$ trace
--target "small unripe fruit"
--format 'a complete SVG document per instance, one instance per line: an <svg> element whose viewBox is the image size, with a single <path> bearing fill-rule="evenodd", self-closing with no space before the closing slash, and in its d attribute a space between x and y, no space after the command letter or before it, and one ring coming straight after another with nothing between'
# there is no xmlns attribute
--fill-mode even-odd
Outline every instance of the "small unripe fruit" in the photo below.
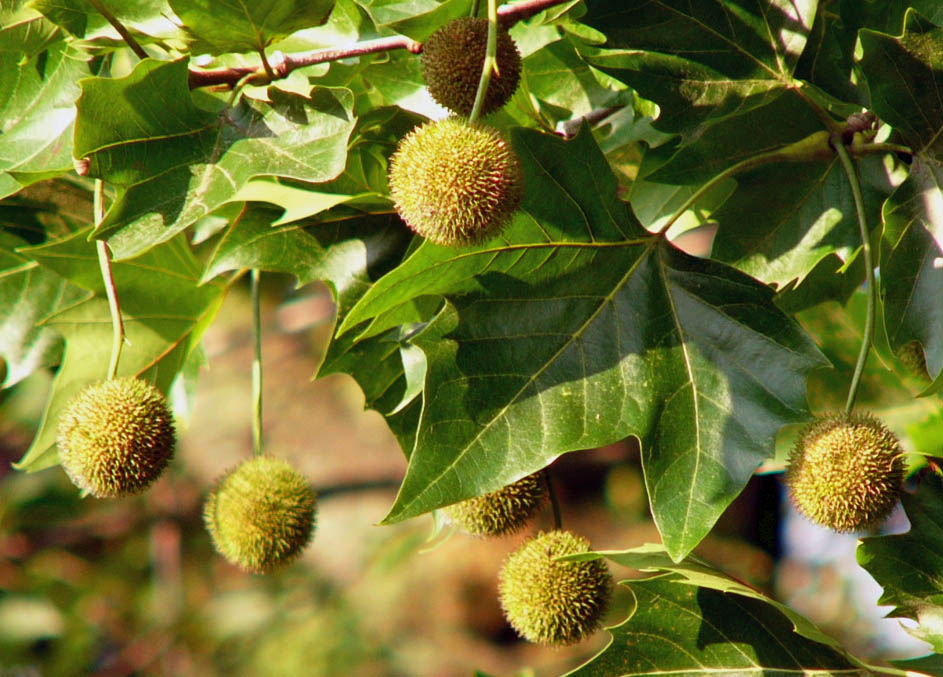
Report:
<svg viewBox="0 0 943 677"><path fill-rule="evenodd" d="M513 533L521 529L533 516L541 506L547 494L545 485L539 473L535 473L493 492L448 506L443 510L451 521L469 534L484 536L497 536Z"/></svg>
<svg viewBox="0 0 943 677"><path fill-rule="evenodd" d="M423 45L422 60L424 80L432 97L441 105L462 116L469 116L474 106L486 52L488 21L482 18L464 17L449 22L430 35ZM492 73L483 103L481 113L485 115L502 107L513 95L519 83L522 66L521 56L513 40L505 29L499 26L497 30L497 49L496 53L497 71Z"/></svg>
<svg viewBox="0 0 943 677"><path fill-rule="evenodd" d="M521 202L523 194L521 168L513 150L496 129L451 118L442 121L426 123L403 137L390 161L389 184L397 212L409 227L423 237L437 244L459 246L478 243L498 234L509 221Z"/></svg>
<svg viewBox="0 0 943 677"><path fill-rule="evenodd" d="M814 421L802 431L791 454L785 477L797 509L811 521L839 532L856 532L877 525L887 518L898 501L905 471L900 444L895 435L872 415L855 413L848 415L838 415Z"/></svg>
<svg viewBox="0 0 943 677"><path fill-rule="evenodd" d="M140 378L126 377L102 381L88 386L69 401L59 417L57 443L61 465L74 484L87 493L100 498L116 497L139 493L159 477L173 455L175 444L173 417L160 390Z"/></svg>
<svg viewBox="0 0 943 677"><path fill-rule="evenodd" d="M266 456L256 456L244 462L220 478L204 504L204 521L217 551L231 563L251 572L264 573L297 557L311 540L315 528L316 510L316 495L305 478L286 461Z"/></svg>
<svg viewBox="0 0 943 677"><path fill-rule="evenodd" d="M567 531L557 530L538 534L508 556L499 575L500 602L508 621L521 637L535 643L560 646L575 643L594 632L599 626L611 593L612 578L603 560L579 561L556 561L557 557L589 551L589 541Z"/></svg>

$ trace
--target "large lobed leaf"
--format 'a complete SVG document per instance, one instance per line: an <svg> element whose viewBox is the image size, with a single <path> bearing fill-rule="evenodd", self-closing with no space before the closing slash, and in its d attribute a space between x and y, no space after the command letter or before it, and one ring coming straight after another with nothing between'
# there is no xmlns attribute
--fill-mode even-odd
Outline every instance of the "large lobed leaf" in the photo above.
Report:
<svg viewBox="0 0 943 677"><path fill-rule="evenodd" d="M319 25L326 19L333 5L333 0L168 0L170 6L190 33L198 39L195 49L216 54L232 52L261 51L277 40L299 30Z"/></svg>
<svg viewBox="0 0 943 677"><path fill-rule="evenodd" d="M910 175L888 200L884 208L886 227L885 239L890 252L882 266L882 287L885 297L885 317L891 345L895 350L915 340L923 344L930 376L939 379L943 374L943 306L939 301L943 296L943 268L937 263L943 255L943 30L910 9L905 16L903 31L898 37L866 29L860 32L863 53L860 66L868 81L872 108L879 117L890 124L915 153Z"/></svg>
<svg viewBox="0 0 943 677"><path fill-rule="evenodd" d="M792 83L792 74L803 50L814 19L817 2L812 0L709 0L698 2L679 0L599 0L587 4L588 13L583 21L605 34L607 41L601 50L587 50L590 62L626 82L643 96L659 104L660 112L655 124L659 129L696 137L703 126L742 115L775 99Z"/></svg>
<svg viewBox="0 0 943 677"><path fill-rule="evenodd" d="M19 58L17 54L0 50L0 200L35 182L62 174L72 169L72 134L76 113L74 102L78 94L77 80L89 73L87 64L71 51L66 43L60 40L52 43L42 53L29 58Z"/></svg>
<svg viewBox="0 0 943 677"><path fill-rule="evenodd" d="M626 621L609 629L612 639L608 646L590 661L568 674L579 677L622 675L768 674L785 675L827 674L832 675L869 675L874 673L796 612L693 557L674 565L660 545L645 545L628 551L591 553L570 558L583 559L602 556L627 567L660 574L648 579L621 581L632 593L634 604Z"/></svg>
<svg viewBox="0 0 943 677"><path fill-rule="evenodd" d="M806 418L804 374L824 360L800 329L774 307L770 289L727 266L686 256L663 239L646 233L615 195L615 179L588 131L568 143L528 130L517 130L513 139L528 179L524 209L505 236L473 248L455 250L424 244L407 261L378 281L358 302L340 325L340 333L376 317L362 337L376 335L403 319L396 311L431 295L448 299L436 318L411 340L425 352L427 364L422 415L407 474L387 521L392 522L495 489L539 469L564 452L603 445L633 434L642 440L645 477L654 516L671 555L680 559L703 538L761 461L771 454L774 435L783 424Z"/></svg>
<svg viewBox="0 0 943 677"><path fill-rule="evenodd" d="M939 476L927 473L915 494L905 493L902 497L902 502L911 525L910 532L903 534L862 539L857 551L857 562L867 570L885 590L877 603L894 607L889 616L909 619L917 623L917 627L907 629L915 636L929 643L937 653L943 653L943 540L943 481Z"/></svg>
<svg viewBox="0 0 943 677"><path fill-rule="evenodd" d="M187 61L163 62L143 59L126 78L91 78L83 81L76 129L75 154L89 161L89 175L126 187L109 210L96 235L107 233L116 258L129 258L170 239L197 220L231 199L255 176L274 175L315 182L333 179L344 169L348 138L354 126L353 97L348 89L314 87L307 97L273 88L268 91L272 102L257 110L244 102L213 114L196 106L187 87Z"/></svg>

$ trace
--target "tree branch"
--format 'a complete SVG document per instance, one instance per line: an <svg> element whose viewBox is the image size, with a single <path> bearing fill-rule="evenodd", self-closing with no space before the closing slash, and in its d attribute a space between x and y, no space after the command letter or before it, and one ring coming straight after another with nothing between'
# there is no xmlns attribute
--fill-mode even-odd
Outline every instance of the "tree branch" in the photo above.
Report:
<svg viewBox="0 0 943 677"><path fill-rule="evenodd" d="M287 76L296 69L318 64L375 53L405 49L414 54L422 53L422 44L404 36L395 36L356 43L346 48L331 48L290 55L281 55L278 51L270 62L271 74L263 68L243 67L214 70L189 70L189 89L211 86L233 86L248 75L250 84L264 85ZM563 4L571 0L523 0L512 4L501 6L498 10L498 21L505 28L530 17L552 6Z"/></svg>

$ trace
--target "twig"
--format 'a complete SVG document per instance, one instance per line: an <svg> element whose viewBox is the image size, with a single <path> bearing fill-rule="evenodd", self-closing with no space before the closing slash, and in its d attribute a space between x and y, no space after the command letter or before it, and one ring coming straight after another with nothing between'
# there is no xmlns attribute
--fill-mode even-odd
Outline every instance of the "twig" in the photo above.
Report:
<svg viewBox="0 0 943 677"><path fill-rule="evenodd" d="M214 70L190 70L188 82L190 89L211 86L233 86L248 75L252 75L251 82L258 84L266 84L275 79L282 79L298 68L375 53L404 49L416 55L422 52L422 44L404 36L393 36L353 44L348 47L323 49L310 52L284 56L276 54L270 63L272 74L267 74L264 68L243 67ZM497 20L505 29L519 21L524 20L548 8L566 3L571 0L521 0L523 1L501 6L497 11Z"/></svg>
<svg viewBox="0 0 943 677"><path fill-rule="evenodd" d="M271 64L273 77L268 76L263 69L245 67L206 71L189 71L189 88L195 88L216 85L233 85L248 75L258 75L252 79L263 85L272 80L284 78L296 69L313 65L380 52L404 49L416 54L421 52L422 44L404 36L395 36L357 43L347 48L333 48L317 50L311 52L279 57L277 53Z"/></svg>
<svg viewBox="0 0 943 677"><path fill-rule="evenodd" d="M149 55L117 18L98 0L89 0L89 4L104 17L119 34L132 51L141 59L146 59Z"/></svg>
<svg viewBox="0 0 943 677"><path fill-rule="evenodd" d="M554 487L549 469L545 467L542 472L547 489L552 509L554 521L554 528L558 530L562 529L562 518L559 500Z"/></svg>

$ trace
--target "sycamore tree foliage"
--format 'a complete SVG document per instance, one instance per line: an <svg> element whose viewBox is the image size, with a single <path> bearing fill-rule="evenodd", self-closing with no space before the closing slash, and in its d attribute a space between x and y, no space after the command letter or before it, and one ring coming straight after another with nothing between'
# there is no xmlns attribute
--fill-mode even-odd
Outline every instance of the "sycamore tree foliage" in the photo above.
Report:
<svg viewBox="0 0 943 677"><path fill-rule="evenodd" d="M399 139L427 118L444 117L423 86L420 43L446 21L488 9L469 0L2 0L0 14L0 346L3 388L12 388L35 370L56 368L41 428L17 468L31 473L58 465L55 423L69 397L106 374L115 334L107 292L117 290L125 336L117 374L141 376L171 395L194 386L201 361L200 341L228 290L247 270L288 272L302 285L324 281L337 299L336 327L318 375L346 372L360 384L368 405L384 415L409 464L385 523L399 522L501 487L545 467L564 453L638 437L650 507L664 544L596 554L653 574L624 584L634 600L605 650L576 671L588 675L721 672L938 673L943 658L933 655L893 667L868 667L793 611L689 555L761 464L775 457L777 433L845 403L870 408L934 401L943 383L943 7L935 0L523 0L498 10L524 58L520 87L506 106L485 120L508 136L526 177L522 207L499 237L457 249L421 241L402 224L388 195L387 162ZM902 499L912 527L906 535L865 538L858 560L881 584L892 616L914 620L914 632L943 654L943 487L932 463L911 461L920 472ZM694 257L672 244L685 230L716 227L710 255ZM919 460L939 452L939 412L934 428L920 427L904 442ZM872 349L860 386L850 367L861 345ZM819 402L807 401L808 380L818 378Z"/></svg>

